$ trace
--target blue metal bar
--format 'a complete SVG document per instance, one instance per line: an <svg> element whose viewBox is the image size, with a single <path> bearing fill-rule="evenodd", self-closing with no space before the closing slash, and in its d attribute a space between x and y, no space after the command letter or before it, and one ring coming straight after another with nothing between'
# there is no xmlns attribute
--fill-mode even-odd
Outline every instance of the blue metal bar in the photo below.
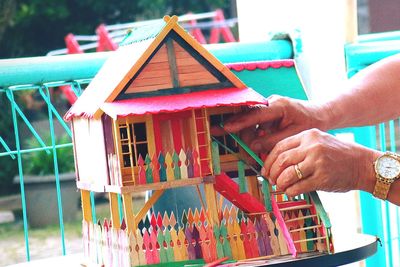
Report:
<svg viewBox="0 0 400 267"><path fill-rule="evenodd" d="M395 125L394 121L392 120L390 121L389 122L390 144L390 151L392 152L396 152L397 148L396 147ZM397 238L399 248L400 246L400 224L399 211L399 207L395 207L396 213L395 212L396 217L397 231L398 236ZM392 226L390 223L391 216L390 211L390 203L386 202L385 204L386 212L388 215L389 226L390 224L391 228ZM394 256L392 253L392 257L391 260L393 261ZM392 239L390 237L391 241L392 243Z"/></svg>
<svg viewBox="0 0 400 267"><path fill-rule="evenodd" d="M124 212L123 214L123 210L122 199L121 194L117 194L118 203L118 207L119 213L120 222L122 222L123 216Z"/></svg>
<svg viewBox="0 0 400 267"><path fill-rule="evenodd" d="M50 105L48 105L48 113L50 133L53 157L54 172L56 181L56 186L57 200L59 216L59 221L61 238L62 250L62 255L66 255L65 239L64 232L64 225L63 216L62 201L60 183L59 173L58 166L57 151L55 146L56 144L54 128L53 121L53 112ZM48 87L44 86L38 90L43 97L46 95L50 98L50 93L48 89ZM42 92L44 88L46 92Z"/></svg>
<svg viewBox="0 0 400 267"><path fill-rule="evenodd" d="M92 220L93 224L95 224L96 226L97 222L96 212L95 201L94 192L92 191L90 191L90 198L91 204Z"/></svg>
<svg viewBox="0 0 400 267"><path fill-rule="evenodd" d="M383 214L382 208L381 201L375 198L369 193L360 190L360 203L361 215L362 229L363 233L374 235L382 238L384 237ZM373 149L377 149L377 145L376 126L366 126L364 127L359 127L348 129L342 129L343 132L350 132L354 133L355 141L360 144ZM372 266L370 267L380 266L384 266L386 260L385 247L384 245L383 249L378 250L376 254L370 258L366 259L366 266Z"/></svg>
<svg viewBox="0 0 400 267"><path fill-rule="evenodd" d="M347 71L349 77L353 76L356 73L360 70L371 64L391 55L396 54L400 52L400 40L393 40L391 41L381 41L361 43L350 44L345 46L346 53L346 57Z"/></svg>
<svg viewBox="0 0 400 267"><path fill-rule="evenodd" d="M386 224L386 238L385 243L387 243L387 251L386 249L387 255L386 259L388 263L387 267L388 266L393 266L393 262L392 259L393 255L392 250L391 229L390 220L390 215L389 204L390 203L386 202L384 204L385 208ZM379 123L379 129L381 145L381 149L383 152L387 150L386 147L386 138L385 127L385 123L381 123L380 125Z"/></svg>
<svg viewBox="0 0 400 267"><path fill-rule="evenodd" d="M36 148L26 149L18 151L14 151L4 152L0 153L0 157L9 155L14 157L15 158L14 154L23 154L27 153L40 151L47 150L51 149L53 147L51 146L45 146L47 147L42 147ZM55 145L56 148L72 147L72 143L67 143L63 144Z"/></svg>
<svg viewBox="0 0 400 267"><path fill-rule="evenodd" d="M52 112L58 120L59 122L68 134L71 138L72 136L72 135L71 131L59 114L55 108L52 104L50 100L51 99L47 97L40 88L39 91L39 92L44 100L48 106L48 107Z"/></svg>
<svg viewBox="0 0 400 267"><path fill-rule="evenodd" d="M391 31L389 32L371 33L367 34L359 35L357 39L358 43L372 42L381 41L385 41L400 40L400 31Z"/></svg>
<svg viewBox="0 0 400 267"><path fill-rule="evenodd" d="M398 246L400 249L400 207L398 207L400 206L396 207L396 216L397 230ZM398 121L399 123L399 127L400 125L400 119ZM399 253L399 259L400 257L400 251Z"/></svg>
<svg viewBox="0 0 400 267"><path fill-rule="evenodd" d="M92 79L81 79L79 80L68 81L54 82L49 82L41 83L41 85L44 85L48 87L58 87L67 85L71 85L72 83L79 84L89 84ZM40 88L40 86L36 84L26 84L22 85L13 85L8 87L8 89L14 92L15 91L23 91L31 89L33 90L36 89L36 90ZM5 92L5 89L0 89L0 92Z"/></svg>
<svg viewBox="0 0 400 267"><path fill-rule="evenodd" d="M5 142L3 138L0 135L0 142L3 146L7 152L3 154L10 155L11 158L14 159L16 158L14 154L11 153L11 149L9 147ZM0 153L0 157L1 155L3 153Z"/></svg>
<svg viewBox="0 0 400 267"><path fill-rule="evenodd" d="M82 93L82 89L80 85L81 84L75 81L74 81L72 82L71 83L71 87L75 94L75 95L79 97Z"/></svg>
<svg viewBox="0 0 400 267"><path fill-rule="evenodd" d="M31 261L30 260L29 237L28 232L27 213L26 208L26 202L24 184L23 173L22 162L22 158L20 153L17 153L18 166L21 196L21 203L23 215L24 235L25 242L25 246L27 261ZM7 93L12 101L11 103L10 101L13 122L14 128L14 132L17 152L20 151L20 142L19 135L17 118L14 103L14 99L13 92L10 90L6 90L6 95Z"/></svg>
<svg viewBox="0 0 400 267"><path fill-rule="evenodd" d="M6 94L10 102L12 102L15 108L15 109L23 120L33 135L37 140L42 147L46 147L46 145L42 139L38 134L29 121L23 113L21 109L20 109L18 105L14 100L15 99L11 99L9 95ZM48 154L50 153L47 149L46 152Z"/></svg>

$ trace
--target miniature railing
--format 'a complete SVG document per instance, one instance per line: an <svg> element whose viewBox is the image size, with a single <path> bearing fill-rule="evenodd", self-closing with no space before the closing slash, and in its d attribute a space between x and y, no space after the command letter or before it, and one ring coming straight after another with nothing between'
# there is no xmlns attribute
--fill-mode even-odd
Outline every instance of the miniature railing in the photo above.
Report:
<svg viewBox="0 0 400 267"><path fill-rule="evenodd" d="M170 152L151 155L147 153L144 159L141 155L139 155L136 168L138 168L137 177L133 177L134 179L133 183L136 185L141 185L178 180L198 177L202 177L199 161L199 155L196 149L189 149L185 150L181 149L179 154L175 151L171 154ZM130 180L126 183L129 184Z"/></svg>
<svg viewBox="0 0 400 267"><path fill-rule="evenodd" d="M289 254L280 226L275 218L265 215L255 219L251 219L238 212L237 208L233 206L229 208L226 205L221 214L221 224L213 226L209 224L207 211L197 209L184 211L179 222L173 213L153 214L140 221L138 229L134 232L127 233L123 220L121 227L112 227L107 219L96 224L83 222L82 229L85 256L93 263L102 264L113 267L116 262L120 266L130 266L183 261L188 264L187 260L211 262L217 259L226 257L237 260L266 256L270 257ZM319 236L317 221L306 210L302 220L291 220L291 230L299 236L308 237L308 241L295 243L299 252L325 251L326 243ZM286 218L290 221L290 213L286 212Z"/></svg>

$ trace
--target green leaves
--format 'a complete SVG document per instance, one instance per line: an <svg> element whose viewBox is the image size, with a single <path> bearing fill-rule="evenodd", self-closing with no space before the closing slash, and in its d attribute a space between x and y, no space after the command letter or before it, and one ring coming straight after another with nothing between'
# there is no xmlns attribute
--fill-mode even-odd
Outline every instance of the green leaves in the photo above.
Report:
<svg viewBox="0 0 400 267"><path fill-rule="evenodd" d="M0 21L0 34L2 28L6 30L0 40L0 58L8 58L26 56L41 56L52 50L65 47L64 38L69 32L78 35L95 34L95 29L102 23L109 24L124 23L152 19L161 18L165 15L182 15L189 12L195 13L212 11L218 8L225 8L228 13L230 2L222 0L189 1L185 0L138 0L134 1L130 0L111 1L101 0L87 0L83 1L73 0L21 0L0 11L0 17L5 18ZM10 13L14 14L5 16Z"/></svg>
<svg viewBox="0 0 400 267"><path fill-rule="evenodd" d="M23 156L24 160L23 162L24 173L28 174L37 175L45 175L54 173L54 165L53 150L49 148L49 154L44 150L33 152L28 153ZM64 147L56 149L57 156L57 160L59 173L63 173L70 172L74 170L74 161L73 150L72 146L70 147ZM71 141L69 136L65 134L55 140L55 144L61 144L70 143ZM27 140L26 145L29 148L34 148L39 147L38 143L34 137ZM51 146L51 140L49 135L44 140L47 146Z"/></svg>

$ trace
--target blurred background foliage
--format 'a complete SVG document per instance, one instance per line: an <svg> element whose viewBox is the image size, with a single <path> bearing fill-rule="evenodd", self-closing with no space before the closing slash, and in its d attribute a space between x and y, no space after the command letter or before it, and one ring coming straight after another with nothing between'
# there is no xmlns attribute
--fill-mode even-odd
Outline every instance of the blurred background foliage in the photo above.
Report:
<svg viewBox="0 0 400 267"><path fill-rule="evenodd" d="M0 58L8 58L42 56L46 55L49 51L65 47L64 37L69 33L81 35L94 35L99 24L103 23L107 25L161 18L165 15L182 15L189 12L198 13L213 11L218 8L223 9L226 19L235 16L235 0L204 0L198 1L176 0L120 0L116 1L96 0L0 0ZM3 155L0 159L0 196L19 192L19 185L13 183L13 177L18 174L17 160ZM47 109L43 102L34 100L36 94L21 92L15 95L15 100L31 122L45 118L47 113ZM0 94L0 105L3 109L0 113L0 135L10 147L11 150L15 150L15 140L10 105L5 94ZM44 163L49 160L40 153L35 156L39 163ZM20 135L22 146L26 146L25 137ZM53 170L52 162L48 163L48 173ZM22 168L26 170L30 168L24 160ZM21 128L23 123L19 123L20 132L24 132ZM53 93L53 101L57 99ZM39 102L43 105L36 106ZM43 156L43 161L39 160ZM58 108L57 103L53 102ZM5 151L1 148L1 152Z"/></svg>
<svg viewBox="0 0 400 267"><path fill-rule="evenodd" d="M180 15L190 12L206 12L220 8L224 9L226 17L230 17L232 3L231 0L206 0L198 1L176 0L121 0L115 1L95 0L0 0L0 58L8 58L45 55L49 50L65 47L64 38L68 33L81 34L94 34L95 29L100 23L110 24L123 23L157 18L161 18L165 15Z"/></svg>

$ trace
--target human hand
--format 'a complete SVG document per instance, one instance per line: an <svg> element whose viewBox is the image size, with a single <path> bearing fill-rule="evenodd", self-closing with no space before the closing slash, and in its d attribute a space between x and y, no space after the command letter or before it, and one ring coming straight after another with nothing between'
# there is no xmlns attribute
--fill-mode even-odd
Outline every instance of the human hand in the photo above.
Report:
<svg viewBox="0 0 400 267"><path fill-rule="evenodd" d="M287 138L279 142L273 149L265 161L262 173L264 176L269 178L271 184L275 185L289 196L295 196L302 193L318 190L333 192L344 192L355 189L360 189L365 191L372 192L376 180L373 169L372 162L378 157L380 152L372 150L354 143L343 142L331 135L316 129L311 129ZM303 177L299 179L294 166L297 164Z"/></svg>
<svg viewBox="0 0 400 267"><path fill-rule="evenodd" d="M297 100L280 96L271 96L268 100L268 106L256 106L245 112L236 114L227 120L224 125L224 129L218 129L218 127L213 127L210 132L214 135L224 135L224 130L230 132L240 132L240 136L250 147L255 153L267 153L273 148L276 143L285 138L293 135L307 129L314 128L318 128L322 129L326 118L326 114L321 108L306 101Z"/></svg>

